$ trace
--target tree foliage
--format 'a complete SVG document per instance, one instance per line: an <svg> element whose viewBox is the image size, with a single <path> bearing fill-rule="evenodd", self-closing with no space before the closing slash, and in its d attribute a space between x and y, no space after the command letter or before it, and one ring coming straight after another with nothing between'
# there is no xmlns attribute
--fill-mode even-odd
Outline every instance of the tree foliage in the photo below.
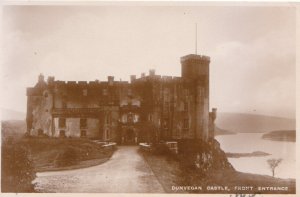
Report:
<svg viewBox="0 0 300 197"><path fill-rule="evenodd" d="M1 192L12 192L16 193L25 192L31 192L34 190L34 186L32 183L36 176L34 169L33 163L29 156L29 151L24 146L19 143L6 142L2 144L2 157L1 164L2 162L1 171Z"/></svg>
<svg viewBox="0 0 300 197"><path fill-rule="evenodd" d="M275 174L275 170L277 166L278 168L278 166L282 161L282 159L273 159L275 158L267 160L269 167L270 168L272 172L272 175L274 178Z"/></svg>

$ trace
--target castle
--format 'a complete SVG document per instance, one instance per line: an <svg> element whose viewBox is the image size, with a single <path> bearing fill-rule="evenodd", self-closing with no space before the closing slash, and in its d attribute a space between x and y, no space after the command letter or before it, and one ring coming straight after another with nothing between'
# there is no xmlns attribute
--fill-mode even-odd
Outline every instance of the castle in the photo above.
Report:
<svg viewBox="0 0 300 197"><path fill-rule="evenodd" d="M181 77L161 76L155 74L155 70L150 70L148 75L142 74L140 78L131 75L130 82L124 81L115 81L113 76L108 76L108 81L67 81L69 82L55 80L54 77L49 77L45 82L44 75L39 75L38 81L34 87L27 88L27 130L28 134L37 136L66 137L83 137L100 140L117 142L119 144L132 144L152 140L161 141L185 139L200 139L208 141L214 138L214 121L216 117L216 108L209 112L209 68L210 58L206 56L191 54L181 57Z"/></svg>

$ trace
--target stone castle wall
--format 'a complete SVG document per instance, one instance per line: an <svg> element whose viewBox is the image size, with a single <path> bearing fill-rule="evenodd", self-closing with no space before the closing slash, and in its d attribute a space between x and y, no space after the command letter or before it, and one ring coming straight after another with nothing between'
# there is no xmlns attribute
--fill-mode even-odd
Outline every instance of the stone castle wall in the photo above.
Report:
<svg viewBox="0 0 300 197"><path fill-rule="evenodd" d="M150 70L149 75L142 74L139 79L134 75L131 76L131 82L118 81L114 81L114 77L108 75L108 81L94 81L90 82L80 81L70 81L66 82L62 81L55 81L53 77L49 77L47 82L44 81L44 76L40 76L37 84L33 87L27 89L28 102L27 107L27 123L28 131L35 135L38 134L38 130L43 130L44 134L55 137L59 137L62 130L66 136L79 137L84 133L85 137L95 138L122 142L128 133L135 133L134 141L137 136L144 136L139 139L145 140L149 134L144 132L143 125L147 125L154 130L154 137L158 140L191 139L196 138L202 139L206 141L213 137L212 133L213 123L209 115L209 58L205 56L189 55L181 58L182 68L182 76L178 77L162 76L156 75L154 70ZM138 118L139 122L122 122L123 116L130 117L135 113ZM59 119L65 119L65 125L62 129L59 125ZM80 123L81 119L86 119L85 128L81 128Z"/></svg>

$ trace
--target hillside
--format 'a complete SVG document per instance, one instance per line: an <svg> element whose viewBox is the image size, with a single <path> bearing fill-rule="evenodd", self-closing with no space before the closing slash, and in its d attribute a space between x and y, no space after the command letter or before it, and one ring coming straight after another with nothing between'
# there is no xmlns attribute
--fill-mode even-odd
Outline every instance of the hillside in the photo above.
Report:
<svg viewBox="0 0 300 197"><path fill-rule="evenodd" d="M296 123L295 119L290 119L286 118L276 117L260 115L247 114L237 113L219 113L217 114L216 125L217 127L233 132L241 133L254 132L254 133L267 132L277 130L295 130L296 124Z"/></svg>
<svg viewBox="0 0 300 197"><path fill-rule="evenodd" d="M295 142L296 140L296 131L294 130L281 130L277 131L272 131L267 133L262 136L263 139L271 140L276 141L286 141Z"/></svg>
<svg viewBox="0 0 300 197"><path fill-rule="evenodd" d="M25 120L26 116L26 114L22 112L16 111L14 110L1 108L1 117L0 115L1 120Z"/></svg>
<svg viewBox="0 0 300 197"><path fill-rule="evenodd" d="M25 134L26 130L26 124L25 120L7 120L5 121L1 121L1 127L2 141L9 137L18 138L22 137Z"/></svg>
<svg viewBox="0 0 300 197"><path fill-rule="evenodd" d="M215 136L220 135L231 135L236 134L236 133L226 130L222 129L218 127L216 127L215 130Z"/></svg>

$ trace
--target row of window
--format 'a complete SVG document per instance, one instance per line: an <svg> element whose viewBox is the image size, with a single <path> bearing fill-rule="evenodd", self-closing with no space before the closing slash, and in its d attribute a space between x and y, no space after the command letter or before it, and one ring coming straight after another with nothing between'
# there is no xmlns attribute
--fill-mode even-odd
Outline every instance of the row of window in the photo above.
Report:
<svg viewBox="0 0 300 197"><path fill-rule="evenodd" d="M164 111L168 111L170 108L170 104L167 100L165 103L164 101ZM183 106L183 110L186 111L188 111L188 103L186 102L184 102Z"/></svg>
<svg viewBox="0 0 300 197"><path fill-rule="evenodd" d="M83 128L87 128L87 119L85 118L81 118L80 121L80 126L81 130ZM65 128L66 126L66 118L59 118L59 128ZM189 120L190 119L187 118L183 119L183 127L184 129L188 129L189 127ZM167 129L168 128L168 124L169 120L168 119L164 119L163 124L163 128ZM106 124L110 124L111 122L111 116L107 116L106 119ZM149 120L152 121L152 115L149 115ZM127 120L128 122L133 121L132 119L129 119ZM132 118L130 115L128 118L130 117Z"/></svg>
<svg viewBox="0 0 300 197"><path fill-rule="evenodd" d="M189 120L190 119L187 118L183 119L183 129L189 129ZM164 129L168 129L168 124L169 120L168 119L164 119L163 123L163 127Z"/></svg>
<svg viewBox="0 0 300 197"><path fill-rule="evenodd" d="M65 130L60 130L59 132L59 136L62 137L66 137L66 133ZM80 133L80 137L86 137L87 135L86 130L81 130Z"/></svg>
<svg viewBox="0 0 300 197"><path fill-rule="evenodd" d="M59 123L59 128L65 128L66 126L66 118L59 118L58 125ZM80 128L87 128L87 119L83 118L81 119L80 120Z"/></svg>

